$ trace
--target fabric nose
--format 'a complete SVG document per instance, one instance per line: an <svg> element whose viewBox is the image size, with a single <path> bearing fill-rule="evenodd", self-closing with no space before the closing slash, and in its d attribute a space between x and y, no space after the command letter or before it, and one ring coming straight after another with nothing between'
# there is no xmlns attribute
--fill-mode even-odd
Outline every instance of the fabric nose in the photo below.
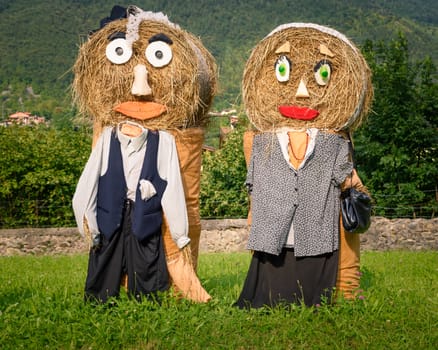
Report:
<svg viewBox="0 0 438 350"><path fill-rule="evenodd" d="M301 79L297 90L295 96L295 97L300 98L308 98L309 96L309 94L306 86L303 80L304 79Z"/></svg>
<svg viewBox="0 0 438 350"><path fill-rule="evenodd" d="M152 94L152 92L151 88L148 83L148 73L146 67L143 65L139 64L134 67L134 80L131 91L132 94L138 96L148 96Z"/></svg>

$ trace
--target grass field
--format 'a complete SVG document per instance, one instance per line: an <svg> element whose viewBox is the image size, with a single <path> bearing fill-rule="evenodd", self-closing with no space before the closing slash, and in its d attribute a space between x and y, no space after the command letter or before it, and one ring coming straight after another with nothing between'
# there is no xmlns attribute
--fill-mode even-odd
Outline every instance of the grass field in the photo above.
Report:
<svg viewBox="0 0 438 350"><path fill-rule="evenodd" d="M86 256L0 257L0 349L251 349L438 349L438 252L367 252L362 255L362 286L364 299L353 302L342 301L335 305L316 308L294 307L289 311L280 308L245 311L234 308L232 304L238 296L248 267L249 255L245 253L200 255L199 276L214 299L208 304L199 305L165 296L160 306L151 302L139 303L122 294L116 306L84 304L83 291L87 260Z"/></svg>

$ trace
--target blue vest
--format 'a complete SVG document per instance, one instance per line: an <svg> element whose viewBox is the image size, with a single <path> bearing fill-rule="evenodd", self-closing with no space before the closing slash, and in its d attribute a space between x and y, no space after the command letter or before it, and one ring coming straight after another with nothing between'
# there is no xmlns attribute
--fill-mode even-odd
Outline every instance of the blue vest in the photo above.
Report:
<svg viewBox="0 0 438 350"><path fill-rule="evenodd" d="M141 241L154 234L161 232L162 218L162 210L161 201L168 182L159 177L157 166L157 159L159 139L159 133L148 130L147 139L147 146L142 168L137 186L136 197L133 210L131 214L133 234ZM126 190L127 186L123 169L123 163L119 141L114 130L111 136L109 157L108 162L108 168L105 174L99 178L97 197L97 223L100 231L109 240L122 225L124 204L126 199ZM141 195L139 181L142 179L149 180L154 186L157 194L147 200L142 200Z"/></svg>

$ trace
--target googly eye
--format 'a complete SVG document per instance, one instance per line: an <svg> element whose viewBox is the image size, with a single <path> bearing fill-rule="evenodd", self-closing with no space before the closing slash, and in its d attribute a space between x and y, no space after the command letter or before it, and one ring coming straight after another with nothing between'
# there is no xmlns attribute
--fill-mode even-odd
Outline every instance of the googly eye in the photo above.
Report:
<svg viewBox="0 0 438 350"><path fill-rule="evenodd" d="M118 38L113 40L107 45L106 50L106 56L112 63L117 64L123 64L127 62L131 58L132 54L132 48L128 45L126 40L122 38Z"/></svg>
<svg viewBox="0 0 438 350"><path fill-rule="evenodd" d="M318 85L323 86L327 85L329 83L331 75L331 65L330 61L326 60L322 60L316 64L314 68L314 73L315 79Z"/></svg>
<svg viewBox="0 0 438 350"><path fill-rule="evenodd" d="M279 82L287 82L289 79L290 75L291 63L287 57L283 55L278 58L275 64L275 71L276 77Z"/></svg>
<svg viewBox="0 0 438 350"><path fill-rule="evenodd" d="M155 41L150 43L146 49L145 54L147 59L151 65L157 68L162 67L168 65L172 58L172 50L170 46L166 43L162 41Z"/></svg>

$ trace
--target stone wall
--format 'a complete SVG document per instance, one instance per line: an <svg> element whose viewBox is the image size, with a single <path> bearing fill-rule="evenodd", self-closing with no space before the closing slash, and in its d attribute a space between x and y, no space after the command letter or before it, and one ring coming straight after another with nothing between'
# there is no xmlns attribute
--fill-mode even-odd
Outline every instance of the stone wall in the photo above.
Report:
<svg viewBox="0 0 438 350"><path fill-rule="evenodd" d="M370 229L365 233L361 235L361 247L362 251L373 250L383 251L396 249L417 251L424 250L438 250L438 218L428 220L424 219L388 219L380 217L373 217ZM0 256L25 255L46 255L86 253L87 245L84 240L78 233L77 228L47 228L43 229L27 228L0 230ZM246 251L245 247L248 236L248 227L245 219L231 220L202 220L202 228L200 246L200 252L235 252Z"/></svg>

